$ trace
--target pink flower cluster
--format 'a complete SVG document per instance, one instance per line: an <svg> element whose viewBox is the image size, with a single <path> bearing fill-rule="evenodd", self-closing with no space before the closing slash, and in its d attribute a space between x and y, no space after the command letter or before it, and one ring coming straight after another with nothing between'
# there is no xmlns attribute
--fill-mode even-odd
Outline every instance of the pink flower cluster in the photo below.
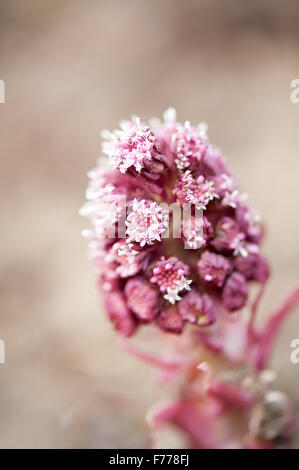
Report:
<svg viewBox="0 0 299 470"><path fill-rule="evenodd" d="M261 327L255 326L255 317L269 274L268 265L260 253L263 230L259 216L248 204L222 154L208 142L205 125L191 126L189 122L182 124L177 122L174 110L170 109L165 112L163 122L154 119L151 128L136 118L121 124L121 130L104 133L103 151L108 155L110 164L104 169L102 163L89 174L90 180L86 195L87 201L80 212L91 220L91 227L83 232L90 242L89 254L95 265L107 313L116 330L125 337L132 336L142 325L151 324L158 327L155 331L177 333L174 351L172 359L156 356L137 349L125 339L124 345L130 353L162 370L164 381L179 378L177 397L171 402L154 408L148 415L148 421L153 431L163 424L170 424L182 430L189 437L191 446L199 448L271 448L285 445L294 432L294 413L287 395L276 389L273 372L266 369L272 346L283 321L299 302L299 286L295 287L277 311ZM258 285L257 294L251 301L251 285ZM183 215L178 222L173 206Z"/></svg>
<svg viewBox="0 0 299 470"><path fill-rule="evenodd" d="M169 109L165 114L164 122L156 123L152 129L137 118L121 123L121 129L111 133L104 131L103 151L107 154L112 167L105 170L99 167L91 172L86 204L81 211L91 219L91 229L84 232L90 240L90 255L96 263L109 317L119 332L126 336L131 335L139 324L155 322L163 329L180 334L187 322L200 328L215 323L224 309L228 312L239 310L246 305L248 297L248 282L264 282L268 275L268 266L258 251L263 232L258 216L246 202L244 197L232 175L225 158L208 141L203 124L193 126L176 122L174 113ZM183 210L188 205L190 214L182 219L179 239L174 237L171 229L172 213L169 207L175 203ZM120 219L125 219L125 233L119 235ZM117 311L112 300L123 307ZM121 197L125 197L125 204L120 204ZM201 217L195 215L202 211Z"/></svg>

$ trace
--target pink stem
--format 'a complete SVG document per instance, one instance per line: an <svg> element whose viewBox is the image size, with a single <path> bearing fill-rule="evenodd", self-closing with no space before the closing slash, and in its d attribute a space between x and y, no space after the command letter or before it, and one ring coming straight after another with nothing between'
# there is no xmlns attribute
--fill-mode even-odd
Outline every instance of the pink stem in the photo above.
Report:
<svg viewBox="0 0 299 470"><path fill-rule="evenodd" d="M266 286L266 282L263 282L251 307L251 311L250 318L248 324L248 333L250 337L255 336L255 332L254 325L258 308L261 300L264 294Z"/></svg>
<svg viewBox="0 0 299 470"><path fill-rule="evenodd" d="M257 355L255 359L255 367L260 370L264 368L268 360L271 348L280 328L282 323L287 316L292 312L299 302L299 285L297 285L288 295L277 312L272 315L266 324L259 336L257 347Z"/></svg>
<svg viewBox="0 0 299 470"><path fill-rule="evenodd" d="M154 408L149 414L148 419L150 426L154 429L163 424L168 423L173 425L184 431L188 436L191 442L191 447L202 449L208 449L217 444L213 431L213 424L212 420L202 414L194 403L183 400L178 400L178 401Z"/></svg>
<svg viewBox="0 0 299 470"><path fill-rule="evenodd" d="M200 332L196 332L196 335L202 344L209 350L213 353L216 354L221 354L223 351L223 347L220 345L213 342L213 338L210 338L210 336L208 334Z"/></svg>
<svg viewBox="0 0 299 470"><path fill-rule="evenodd" d="M232 386L232 385L213 380L207 390L210 396L221 400L221 402L231 409L236 408L250 408L254 402L252 397L244 390L239 387Z"/></svg>
<svg viewBox="0 0 299 470"><path fill-rule="evenodd" d="M122 340L122 345L126 351L138 358L148 363L153 366L169 370L172 369L178 369L183 367L185 363L181 362L167 359L159 357L153 354L143 351L138 348L134 346L129 342L123 339Z"/></svg>
<svg viewBox="0 0 299 470"><path fill-rule="evenodd" d="M244 390L240 387L235 386L230 384L221 382L212 378L212 372L210 367L207 363L203 362L196 367L205 373L206 373L205 386L207 392L210 396L219 400L226 407L226 411L231 408L247 408L253 405L254 401L250 395Z"/></svg>

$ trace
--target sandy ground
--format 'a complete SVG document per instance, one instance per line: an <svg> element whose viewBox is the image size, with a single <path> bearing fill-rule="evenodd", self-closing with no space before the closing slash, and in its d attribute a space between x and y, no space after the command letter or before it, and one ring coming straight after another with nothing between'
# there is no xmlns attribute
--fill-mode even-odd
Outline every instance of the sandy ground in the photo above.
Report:
<svg viewBox="0 0 299 470"><path fill-rule="evenodd" d="M146 119L162 113L168 106L176 106L181 120L208 121L210 139L223 149L254 206L263 214L269 232L263 250L271 261L273 275L262 305L261 317L266 317L279 301L290 284L299 277L298 173L299 169L299 106L290 102L290 81L299 76L298 49L299 10L295 2L261 2L175 1L51 1L1 1L0 6L0 77L6 84L6 103L0 105L1 199L0 336L6 343L6 364L0 366L0 447L139 447L149 444L144 415L148 406L167 392L156 389L153 373L122 352L120 345L104 316L95 287L94 273L85 256L87 242L79 236L86 223L78 217L78 209L83 203L87 172L94 164L100 152L99 131L103 128L115 129L119 120L135 113ZM298 405L299 367L290 363L290 341L299 336L299 308L282 330L273 360L280 381Z"/></svg>

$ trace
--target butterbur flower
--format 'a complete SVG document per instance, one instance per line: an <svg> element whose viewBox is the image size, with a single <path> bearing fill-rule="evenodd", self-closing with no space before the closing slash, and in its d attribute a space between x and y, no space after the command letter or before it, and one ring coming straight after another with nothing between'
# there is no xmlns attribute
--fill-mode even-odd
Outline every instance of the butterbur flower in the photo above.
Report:
<svg viewBox="0 0 299 470"><path fill-rule="evenodd" d="M157 289L151 285L151 283L142 278L137 277L129 279L125 287L125 293L127 301L128 306L135 315L142 321L151 321L155 317L159 310L159 295Z"/></svg>
<svg viewBox="0 0 299 470"><path fill-rule="evenodd" d="M261 224L261 218L259 214L255 210L249 206L241 204L236 207L236 220L242 231L246 234L246 238L253 243L259 244L263 235L263 228Z"/></svg>
<svg viewBox="0 0 299 470"><path fill-rule="evenodd" d="M107 315L117 332L126 338L136 335L140 329L151 327L166 340L176 334L176 341L171 342L170 357L160 357L135 348L126 339L125 346L128 351L163 371L163 380L177 381L180 386L174 388L177 394L173 402L157 407L149 414L148 421L153 431L165 423L178 427L189 437L191 446L201 448L274 448L293 435L294 413L286 394L276 389L269 378L272 373L266 370L272 346L283 321L299 302L299 287L295 287L280 307L262 327L255 326L256 315L269 274L268 264L261 254L261 243L264 231L260 216L248 203L247 196L240 188L225 158L219 150L210 144L204 123L194 127L188 121L183 124L176 121L175 110L169 109L164 114L164 120L152 119L150 125L135 117L121 123L120 129L113 132L104 131L103 151L108 157L108 166L100 165L90 172L85 204L79 213L88 217L91 226L83 232L89 242L89 256L95 264L99 288L102 293ZM236 413L248 428L238 427L235 419ZM258 285L256 297L252 298L251 285ZM208 362L201 362L203 357L209 357Z"/></svg>
<svg viewBox="0 0 299 470"><path fill-rule="evenodd" d="M222 172L217 172L216 176L212 177L217 194L223 198L225 198L227 194L231 194L236 191L239 192L235 181L232 176Z"/></svg>
<svg viewBox="0 0 299 470"><path fill-rule="evenodd" d="M215 233L215 237L211 243L212 246L219 252L232 252L236 255L240 253L242 256L247 257L247 251L244 245L245 235L240 229L237 223L232 219L228 217L222 217L218 222L216 226Z"/></svg>
<svg viewBox="0 0 299 470"><path fill-rule="evenodd" d="M205 216L201 217L190 216L183 219L182 226L182 237L185 242L185 248L195 249L199 249L205 247L209 240L213 238L213 227L211 223L207 219Z"/></svg>
<svg viewBox="0 0 299 470"><path fill-rule="evenodd" d="M207 250L201 255L197 264L199 276L201 280L208 284L214 285L218 287L222 286L227 276L231 271L232 267L228 259L221 255L216 254Z"/></svg>
<svg viewBox="0 0 299 470"><path fill-rule="evenodd" d="M145 250L141 250L139 245L129 242L125 240L121 240L114 243L109 250L108 253L105 257L105 262L112 262L116 263L115 270L121 278L126 278L133 275L137 273L147 266L147 261L149 258L149 253Z"/></svg>
<svg viewBox="0 0 299 470"><path fill-rule="evenodd" d="M259 254L258 250L255 245L251 245L247 247L247 255L246 257L239 255L235 258L234 263L236 270L245 276L247 280L255 280L259 282L265 282L269 275L269 268L267 263L265 259Z"/></svg>
<svg viewBox="0 0 299 470"><path fill-rule="evenodd" d="M139 201L134 198L132 205L132 210L128 216L126 222L127 228L126 232L129 241L133 241L139 243L141 247L147 244L151 245L154 241L161 241L161 236L166 230L168 226L168 218L169 216L167 211L161 207L155 202L143 199Z"/></svg>
<svg viewBox="0 0 299 470"><path fill-rule="evenodd" d="M214 177L218 175L226 175L230 176L231 172L228 166L226 159L222 154L220 150L210 145L209 145L205 154L204 163L203 161L205 172L211 176L211 180L214 181Z"/></svg>
<svg viewBox="0 0 299 470"><path fill-rule="evenodd" d="M184 322L182 317L179 312L177 307L175 306L165 306L160 313L157 321L159 326L164 330L169 332L176 333L178 334L182 332L184 327Z"/></svg>
<svg viewBox="0 0 299 470"><path fill-rule="evenodd" d="M148 126L142 124L138 118L136 118L131 122L129 121L121 123L121 130L110 133L107 131L103 131L102 136L107 139L103 144L103 151L109 158L115 170L118 169L123 173L127 173L128 169L134 168L139 174L147 165L158 153L156 146L156 140L154 134Z"/></svg>
<svg viewBox="0 0 299 470"><path fill-rule="evenodd" d="M231 311L238 310L244 306L246 302L248 296L248 292L246 280L244 276L239 273L235 272L230 275L225 284L223 290L223 294L222 296L224 305Z"/></svg>
<svg viewBox="0 0 299 470"><path fill-rule="evenodd" d="M176 258L172 257L166 259L162 256L161 260L156 263L153 268L153 274L150 280L153 283L158 284L160 291L164 294L165 292L164 298L168 300L172 304L181 299L178 294L184 290L190 290L190 285L192 281L188 279L189 271L189 267Z"/></svg>
<svg viewBox="0 0 299 470"><path fill-rule="evenodd" d="M207 294L201 295L193 290L185 295L182 300L178 305L178 307L181 317L186 321L197 324L201 326L206 326L212 324L216 319L217 309L213 301Z"/></svg>
<svg viewBox="0 0 299 470"><path fill-rule="evenodd" d="M184 125L178 124L171 136L171 151L176 155L175 162L179 170L183 171L189 168L196 167L201 160L207 149L208 145L206 139L205 130L203 126L199 127L191 126L187 120Z"/></svg>
<svg viewBox="0 0 299 470"><path fill-rule="evenodd" d="M107 312L110 319L114 325L116 330L120 332L124 336L130 336L134 331L136 327L136 323L132 315L129 310L123 294L115 291L104 295L104 301Z"/></svg>
<svg viewBox="0 0 299 470"><path fill-rule="evenodd" d="M187 171L180 176L177 184L173 191L176 196L178 200L181 204L187 203L188 204L193 204L198 210L202 209L206 209L207 205L217 196L216 192L214 190L214 185L213 181L206 180L204 176L200 174L195 180L189 169Z"/></svg>

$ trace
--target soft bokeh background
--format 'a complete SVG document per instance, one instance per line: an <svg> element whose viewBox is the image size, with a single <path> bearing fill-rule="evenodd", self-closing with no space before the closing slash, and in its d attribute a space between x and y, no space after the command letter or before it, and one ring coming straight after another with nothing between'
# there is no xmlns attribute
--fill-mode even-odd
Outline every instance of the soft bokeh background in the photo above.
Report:
<svg viewBox="0 0 299 470"><path fill-rule="evenodd" d="M96 290L93 269L85 258L86 242L79 234L86 224L77 214L83 201L87 170L93 166L100 152L99 130L115 128L119 120L135 113L146 119L154 115L160 115L165 108L175 105L182 120L208 121L210 139L223 149L255 207L259 209L267 222L268 234L264 249L272 264L273 274L263 303L262 316L266 316L277 303L287 288L299 275L298 173L299 169L299 106L290 102L290 81L299 77L299 6L297 1L185 0L112 0L108 1L76 0L0 0L0 77L6 83L6 103L0 105L1 194L0 337L6 342L6 365L0 365L0 447L142 447L149 443L144 417L147 407L162 395L155 385L154 374L124 353L103 314ZM279 380L299 405L299 367L290 363L290 341L299 336L299 308L281 332L273 363L279 372Z"/></svg>

